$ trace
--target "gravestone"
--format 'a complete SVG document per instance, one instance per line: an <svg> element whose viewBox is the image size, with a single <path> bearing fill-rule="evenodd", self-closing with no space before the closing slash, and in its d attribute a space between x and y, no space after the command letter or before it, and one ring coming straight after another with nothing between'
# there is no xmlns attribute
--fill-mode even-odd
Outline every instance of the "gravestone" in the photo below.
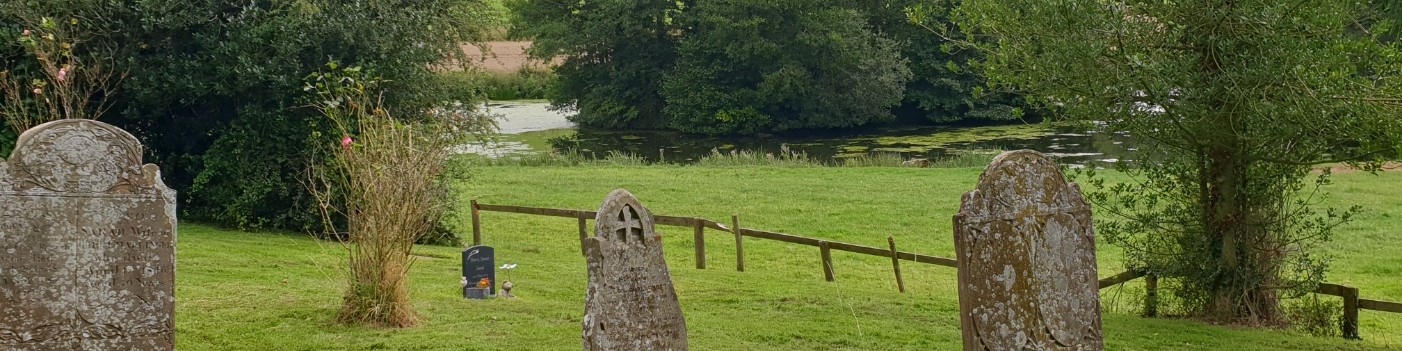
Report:
<svg viewBox="0 0 1402 351"><path fill-rule="evenodd" d="M176 217L176 193L165 186L155 165L142 165L142 146L131 134L110 125L90 120L61 120L40 125L23 133L7 162L0 162L0 350L174 350L174 304Z"/></svg>
<svg viewBox="0 0 1402 351"><path fill-rule="evenodd" d="M464 297L468 297L468 293L466 289L470 287L476 287L482 279L489 279L490 287L486 292L490 295L496 295L497 280L495 274L495 269L494 248L487 246L472 246L462 252L462 263L464 283L467 285L464 288Z"/></svg>
<svg viewBox="0 0 1402 351"><path fill-rule="evenodd" d="M995 158L982 174L976 189L963 195L960 212L954 217L954 225L964 350L1103 350L1093 227L1090 208L1076 184L1067 182L1064 175L1053 161L1038 152L1023 150L1004 153Z"/></svg>
<svg viewBox="0 0 1402 351"><path fill-rule="evenodd" d="M653 215L627 190L614 190L605 200L596 215L595 235L584 240L589 279L583 328L584 350L589 351L683 351L688 349L685 323L663 254L662 238L655 230Z"/></svg>

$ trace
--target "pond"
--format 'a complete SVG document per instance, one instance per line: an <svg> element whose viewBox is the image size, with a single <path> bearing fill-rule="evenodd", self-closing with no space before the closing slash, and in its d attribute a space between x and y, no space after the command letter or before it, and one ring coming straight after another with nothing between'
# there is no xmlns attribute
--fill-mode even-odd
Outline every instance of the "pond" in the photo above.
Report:
<svg viewBox="0 0 1402 351"><path fill-rule="evenodd" d="M507 102L488 104L487 110L497 116L502 131L493 143L464 146L465 151L497 158L509 158L531 153L576 150L586 156L602 157L612 152L635 154L652 162L689 163L712 153L739 150L772 153L784 149L805 153L808 157L824 161L877 153L896 153L907 159L922 158L936 159L964 152L996 152L1002 150L1031 149L1061 158L1062 162L1080 164L1092 162L1107 163L1130 159L1135 150L1128 136L1102 133L1096 125L1035 123L991 126L878 127L838 132L816 132L724 137L706 137L666 131L634 131L620 132L579 129L562 113L548 109L548 104L541 102Z"/></svg>

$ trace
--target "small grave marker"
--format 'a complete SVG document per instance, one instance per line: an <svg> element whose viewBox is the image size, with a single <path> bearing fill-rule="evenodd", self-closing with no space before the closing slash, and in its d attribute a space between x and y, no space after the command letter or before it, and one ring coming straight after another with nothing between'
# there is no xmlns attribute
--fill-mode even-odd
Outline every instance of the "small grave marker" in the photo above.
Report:
<svg viewBox="0 0 1402 351"><path fill-rule="evenodd" d="M462 252L462 258L464 293L464 298L482 299L496 294L497 279L495 273L495 265L494 248L487 246L472 246ZM487 279L487 288L480 288L483 279Z"/></svg>

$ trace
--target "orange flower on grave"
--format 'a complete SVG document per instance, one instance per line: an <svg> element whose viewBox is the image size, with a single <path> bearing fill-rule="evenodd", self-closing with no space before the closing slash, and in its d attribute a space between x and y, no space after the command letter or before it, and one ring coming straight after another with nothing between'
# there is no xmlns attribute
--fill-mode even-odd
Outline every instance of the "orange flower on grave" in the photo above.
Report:
<svg viewBox="0 0 1402 351"><path fill-rule="evenodd" d="M478 283L478 288L489 288L491 285L491 280L488 278L482 278Z"/></svg>

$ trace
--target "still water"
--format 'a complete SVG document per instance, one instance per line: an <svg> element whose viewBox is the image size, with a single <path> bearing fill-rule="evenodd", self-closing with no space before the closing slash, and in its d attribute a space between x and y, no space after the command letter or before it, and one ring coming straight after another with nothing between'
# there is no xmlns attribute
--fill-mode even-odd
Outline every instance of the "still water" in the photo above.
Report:
<svg viewBox="0 0 1402 351"><path fill-rule="evenodd" d="M706 137L663 131L637 131L619 132L578 129L563 113L549 110L546 103L507 102L489 104L487 110L498 117L501 133L493 143L466 146L464 151L499 158L510 158L532 153L577 150L585 155L600 157L616 152L635 154L653 162L689 163L714 152L746 151L777 152L782 149L805 153L808 157L824 161L876 153L897 153L906 158L939 158L962 152L993 152L1000 150L1031 149L1061 158L1062 162L1083 164L1088 162L1109 163L1129 159L1135 150L1127 136L1102 133L1096 125L1059 125L1038 123L990 126L958 126L866 128L841 132L815 132L729 137Z"/></svg>

